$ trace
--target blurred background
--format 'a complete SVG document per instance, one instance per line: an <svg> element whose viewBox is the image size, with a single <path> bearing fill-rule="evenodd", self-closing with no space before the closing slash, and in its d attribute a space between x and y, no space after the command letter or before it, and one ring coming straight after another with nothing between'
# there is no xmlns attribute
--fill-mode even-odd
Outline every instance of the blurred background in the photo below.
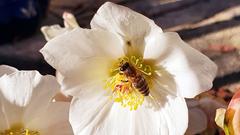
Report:
<svg viewBox="0 0 240 135"><path fill-rule="evenodd" d="M194 133L189 131L187 134L218 135L223 133L216 127L213 121L214 116L209 116L214 114L209 114L210 111L219 104L222 106L226 106L235 91L240 89L240 4L240 0L113 0L111 1L131 8L154 20L164 31L175 31L179 33L181 37L193 47L205 54L217 64L219 68L217 77L214 81L214 85L213 89L196 98L197 101L201 101L204 98L210 99L217 103L210 104L214 107L208 106L208 113L206 110L206 105L201 105L201 108L206 112L207 121L206 127L200 131ZM62 14L65 10L75 15L80 26L89 28L89 24L92 17L98 8L106 0L0 0L0 64L5 64L13 66L19 69L35 69L39 71L43 74L55 74L54 70L44 60L38 49L43 47L46 41L40 31L40 27L46 25L60 24L63 26Z"/></svg>

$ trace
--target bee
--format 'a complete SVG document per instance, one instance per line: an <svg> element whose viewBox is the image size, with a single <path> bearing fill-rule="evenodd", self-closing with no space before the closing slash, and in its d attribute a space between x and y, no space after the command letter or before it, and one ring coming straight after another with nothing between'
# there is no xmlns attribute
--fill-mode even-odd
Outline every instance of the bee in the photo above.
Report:
<svg viewBox="0 0 240 135"><path fill-rule="evenodd" d="M126 62L120 65L120 71L127 77L128 81L130 81L134 87L135 88L143 95L146 96L148 96L150 92L149 91L148 83L147 82L142 74L137 72L136 69L127 62Z"/></svg>

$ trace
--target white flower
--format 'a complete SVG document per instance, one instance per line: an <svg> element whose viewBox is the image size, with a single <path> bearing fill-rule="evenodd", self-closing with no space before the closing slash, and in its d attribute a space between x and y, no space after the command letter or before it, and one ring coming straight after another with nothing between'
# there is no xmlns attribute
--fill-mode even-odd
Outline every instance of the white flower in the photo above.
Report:
<svg viewBox="0 0 240 135"><path fill-rule="evenodd" d="M177 33L163 33L161 29L151 20L142 15L122 6L108 2L101 6L91 21L91 25L92 29L86 29L78 28L60 35L49 41L41 51L47 62L55 68L64 76L63 82L63 86L67 93L74 96L70 109L70 122L76 135L178 135L183 135L188 125L188 112L184 97L191 98L203 91L208 90L212 85L212 81L215 76L217 68L213 62L181 40ZM146 80L146 83L137 83L145 87L140 90L133 83L136 78L136 74L131 78L119 69L128 62L137 73L140 78ZM148 84L150 94L147 97L140 93L143 90L147 96L147 88L143 84Z"/></svg>
<svg viewBox="0 0 240 135"><path fill-rule="evenodd" d="M51 102L53 97L57 92L60 86L59 85L53 76L44 76L40 75L37 71L18 71L17 69L7 66L0 66L0 130L0 135L69 135L73 134L72 129L68 120L68 115L70 103L66 102Z"/></svg>

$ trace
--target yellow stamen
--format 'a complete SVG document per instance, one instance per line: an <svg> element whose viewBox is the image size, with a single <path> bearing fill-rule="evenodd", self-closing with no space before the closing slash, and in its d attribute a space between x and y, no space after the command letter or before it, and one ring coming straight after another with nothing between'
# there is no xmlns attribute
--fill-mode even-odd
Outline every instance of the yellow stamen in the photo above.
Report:
<svg viewBox="0 0 240 135"><path fill-rule="evenodd" d="M2 131L0 131L0 135L39 135L41 134L37 131L33 131L25 128L20 124L18 124L11 127L12 128Z"/></svg>
<svg viewBox="0 0 240 135"><path fill-rule="evenodd" d="M152 69L150 65L144 64L144 62L142 58L141 57L131 56L130 61L137 69L143 73L148 76L151 76L152 74Z"/></svg>
<svg viewBox="0 0 240 135"><path fill-rule="evenodd" d="M144 99L144 95L143 95L135 88L130 80L122 73L121 73L119 69L122 64L126 62L129 62L135 69L143 74L143 76L148 76L148 77L152 75L152 70L151 66L147 65L144 63L142 58L134 56L130 56L132 57L123 57L118 59L117 63L114 64L112 69L110 71L110 75L111 75L110 79L106 81L105 89L111 90L109 91L113 94L112 95L110 98L115 102L116 102L120 103L123 107L129 107L130 110L136 110L139 106L143 104Z"/></svg>
<svg viewBox="0 0 240 135"><path fill-rule="evenodd" d="M108 80L106 84L106 88L110 88L112 93L111 99L112 99L116 102L120 103L123 107L130 107L130 110L136 110L140 104L141 106L144 100L144 96L136 89L132 86L131 82L129 82L127 81L125 76L119 73L117 74Z"/></svg>

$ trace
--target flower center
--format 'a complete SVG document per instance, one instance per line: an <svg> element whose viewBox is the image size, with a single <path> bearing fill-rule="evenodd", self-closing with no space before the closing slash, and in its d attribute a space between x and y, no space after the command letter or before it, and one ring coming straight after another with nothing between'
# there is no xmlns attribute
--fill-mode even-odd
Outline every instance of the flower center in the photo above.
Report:
<svg viewBox="0 0 240 135"><path fill-rule="evenodd" d="M145 64L142 58L134 56L129 56L131 57L125 57L119 58L117 62L113 65L113 68L111 68L110 73L111 76L106 82L105 88L109 90L109 88L112 94L111 99L113 99L115 103L116 102L120 103L123 107L129 107L131 111L132 110L136 110L139 106L143 104L144 98L146 95L147 97L149 93L149 89L150 79L153 73L153 68L149 65Z"/></svg>
<svg viewBox="0 0 240 135"><path fill-rule="evenodd" d="M0 131L0 135L39 135L41 134L37 131L33 131L29 129L25 128L20 124L16 125L15 125L11 127L12 128L2 131Z"/></svg>

